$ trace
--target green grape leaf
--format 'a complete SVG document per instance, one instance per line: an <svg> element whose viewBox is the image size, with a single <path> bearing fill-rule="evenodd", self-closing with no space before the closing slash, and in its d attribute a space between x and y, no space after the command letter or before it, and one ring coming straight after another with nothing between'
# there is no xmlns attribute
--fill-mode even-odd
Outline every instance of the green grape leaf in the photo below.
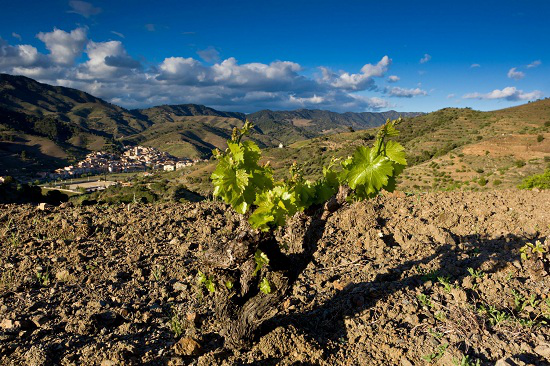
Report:
<svg viewBox="0 0 550 366"><path fill-rule="evenodd" d="M261 156L261 151L259 147L252 141L245 141L241 142L241 144L245 153L244 158L244 165L253 167L252 166L256 165L259 160Z"/></svg>
<svg viewBox="0 0 550 366"><path fill-rule="evenodd" d="M244 156L245 152L239 143L229 142L227 142L230 153L231 151L233 161L237 164L241 164L244 163Z"/></svg>
<svg viewBox="0 0 550 366"><path fill-rule="evenodd" d="M255 203L258 207L252 214L249 219L249 221L254 228L266 231L275 226L283 226L287 218L285 217L294 215L298 210L296 203L296 197L294 192L283 185L277 185L271 189L264 191L257 195Z"/></svg>
<svg viewBox="0 0 550 366"><path fill-rule="evenodd" d="M400 164L404 166L407 165L404 148L401 144L392 140L386 142L385 151L384 151L386 156L391 160L396 163Z"/></svg>
<svg viewBox="0 0 550 366"><path fill-rule="evenodd" d="M383 156L376 156L375 150L364 147L359 147L356 151L353 157L353 162L347 174L347 181L350 188L355 189L359 186L361 191L367 195L375 193L388 183L388 177L392 175L393 169L393 164L389 159Z"/></svg>
<svg viewBox="0 0 550 366"><path fill-rule="evenodd" d="M197 281L199 284L204 284L202 283L206 282L207 278L205 274L203 272L199 270L198 272L198 276Z"/></svg>
<svg viewBox="0 0 550 366"><path fill-rule="evenodd" d="M270 283L267 279L267 278L264 277L261 281L260 284L260 291L261 291L266 294L270 294L272 291Z"/></svg>
<svg viewBox="0 0 550 366"><path fill-rule="evenodd" d="M228 148L224 153L216 152L215 156L219 161L211 177L214 187L214 196L221 197L225 202L230 204L237 212L244 214L249 210L251 205L255 202L257 194L262 191L273 187L273 181L271 169L257 165L261 154L259 147L252 141L247 141L241 142L242 135L238 135L239 131L235 132L235 139L228 141Z"/></svg>
<svg viewBox="0 0 550 366"><path fill-rule="evenodd" d="M271 214L271 210L266 207L259 207L249 216L249 222L253 228L258 229L262 231L269 231L270 227L269 224L274 222L275 220L274 216Z"/></svg>
<svg viewBox="0 0 550 366"><path fill-rule="evenodd" d="M296 199L296 205L298 210L302 211L310 206L315 201L316 195L316 187L312 185L312 183L308 181L303 182L298 182L293 188Z"/></svg>
<svg viewBox="0 0 550 366"><path fill-rule="evenodd" d="M200 284L204 285L209 292L215 292L215 285L212 276L207 277L203 272L199 271L198 272L198 277L197 282Z"/></svg>
<svg viewBox="0 0 550 366"><path fill-rule="evenodd" d="M256 263L256 267L254 271L252 276L256 276L256 275L264 266L269 264L269 259L265 253L260 250L256 250L254 258Z"/></svg>
<svg viewBox="0 0 550 366"><path fill-rule="evenodd" d="M394 169L393 174L392 176L388 178L388 184L383 188L389 192L393 192L394 191L396 187L397 179L398 175L404 170L405 166L400 164L394 164Z"/></svg>
<svg viewBox="0 0 550 366"><path fill-rule="evenodd" d="M215 291L215 286L213 281L210 277L204 284L207 289L209 292L214 293Z"/></svg>
<svg viewBox="0 0 550 366"><path fill-rule="evenodd" d="M384 125L381 128L379 132L379 137L394 137L399 135L399 133L397 129L395 129L395 124L400 120L390 120L388 119Z"/></svg>

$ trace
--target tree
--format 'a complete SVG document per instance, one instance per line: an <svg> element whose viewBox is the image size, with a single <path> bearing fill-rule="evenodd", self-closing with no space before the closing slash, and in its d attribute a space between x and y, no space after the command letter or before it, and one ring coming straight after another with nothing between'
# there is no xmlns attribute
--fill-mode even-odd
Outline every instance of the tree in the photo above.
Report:
<svg viewBox="0 0 550 366"><path fill-rule="evenodd" d="M225 152L213 151L218 163L211 177L214 185L214 195L221 198L238 212L248 218L248 223L241 228L228 243L214 245L203 252L198 281L214 294L217 315L224 328L220 333L224 336L226 348L237 349L246 346L256 331L288 293L300 274L312 260L319 240L323 234L326 221L330 215L347 202L375 197L381 189L392 191L395 187L397 175L401 173L406 165L404 148L390 138L398 135L395 125L401 120L388 121L380 129L372 147L359 146L353 155L342 161L332 160L328 167L323 167L323 177L315 182L304 180L300 168L294 164L290 171L290 177L285 181L274 181L269 163L259 164L261 152L255 142L242 140L251 130L253 125L247 121L241 129L235 128ZM296 234L303 238L300 246L289 248L276 240L275 229L285 225L287 218L292 217L301 222Z"/></svg>

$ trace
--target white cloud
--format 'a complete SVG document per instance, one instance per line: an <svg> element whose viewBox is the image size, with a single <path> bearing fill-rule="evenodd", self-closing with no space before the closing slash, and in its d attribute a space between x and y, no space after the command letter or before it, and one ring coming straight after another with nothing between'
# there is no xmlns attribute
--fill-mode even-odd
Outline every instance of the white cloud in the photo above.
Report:
<svg viewBox="0 0 550 366"><path fill-rule="evenodd" d="M452 94L447 95L447 99L451 99L455 97L456 95L454 93L450 93Z"/></svg>
<svg viewBox="0 0 550 366"><path fill-rule="evenodd" d="M374 89L374 82L373 77L383 77L387 71L392 61L388 56L384 56L376 65L366 64L361 68L360 73L352 74L343 71L338 74L333 72L329 69L321 66L322 76L322 80L327 83L336 88L350 91Z"/></svg>
<svg viewBox="0 0 550 366"><path fill-rule="evenodd" d="M395 75L392 75L387 78L387 80L388 82L393 83L399 81L400 79L399 77Z"/></svg>
<svg viewBox="0 0 550 366"><path fill-rule="evenodd" d="M322 97L318 96L314 94L313 96L308 98L304 97L295 97L292 93L289 97L291 103L300 104L298 105L304 106L314 104L319 104L325 101L326 100Z"/></svg>
<svg viewBox="0 0 550 366"><path fill-rule="evenodd" d="M426 91L419 88L411 89L402 88L398 87L394 87L390 88L385 88L385 93L391 95L389 96L404 98L410 98L416 96L426 96L427 92Z"/></svg>
<svg viewBox="0 0 550 366"><path fill-rule="evenodd" d="M38 33L37 38L44 42L46 47L50 52L50 57L54 63L66 65L70 65L74 63L75 58L79 57L82 53L87 40L86 29L84 28L76 28L69 33L59 29L55 28L52 32L43 33L43 32Z"/></svg>
<svg viewBox="0 0 550 366"><path fill-rule="evenodd" d="M75 13L84 16L85 18L89 18L94 15L101 13L102 9L98 7L95 7L90 3L84 1L80 1L74 0L73 1L69 1L69 6L70 6L72 10L68 11L68 13Z"/></svg>
<svg viewBox="0 0 550 366"><path fill-rule="evenodd" d="M215 48L211 47L205 48L207 49L197 51L197 54L205 61L210 63L217 62L220 60L220 56L218 51Z"/></svg>
<svg viewBox="0 0 550 366"><path fill-rule="evenodd" d="M157 77L157 80L175 80L178 84L187 85L195 85L206 81L209 76L209 70L198 61L192 58L174 57L168 57L159 66L160 73Z"/></svg>
<svg viewBox="0 0 550 366"><path fill-rule="evenodd" d="M103 79L118 77L132 73L132 69L136 69L140 68L139 62L131 58L127 53L120 41L98 42L90 41L86 47L86 53L88 56L88 61L80 65L77 70L77 78L86 80Z"/></svg>
<svg viewBox="0 0 550 366"><path fill-rule="evenodd" d="M489 93L485 94L474 92L476 93L470 93L463 96L464 99L504 99L509 101L513 101L532 100L539 99L543 97L543 93L537 90L530 92L524 92L513 87L507 87L501 90L496 89Z"/></svg>
<svg viewBox="0 0 550 366"><path fill-rule="evenodd" d="M145 23L145 28L150 32L154 32L156 29L155 25L150 23L146 24Z"/></svg>
<svg viewBox="0 0 550 366"><path fill-rule="evenodd" d="M516 68L514 67L509 70L507 74L508 78L514 79L515 80L519 80L524 78L525 77L525 73L520 71L516 71Z"/></svg>
<svg viewBox="0 0 550 366"><path fill-rule="evenodd" d="M527 68L534 68L540 66L542 64L541 60L536 60L531 63L527 65Z"/></svg>
<svg viewBox="0 0 550 366"><path fill-rule="evenodd" d="M481 67L481 65L477 63L473 63L475 64L471 64L470 68L477 68Z"/></svg>
<svg viewBox="0 0 550 366"><path fill-rule="evenodd" d="M129 55L121 41L100 42L88 39L86 28L78 28L72 31L55 29L50 32L42 32L37 35L45 44L49 52L43 54L31 45L10 45L0 37L0 72L27 76L46 83L79 89L128 108L139 108L162 104L199 103L221 109L250 112L265 108L278 109L313 108L340 111L371 111L392 107L391 103L381 97L358 95L357 91L368 90L380 93L374 81L378 77L384 77L391 63L391 59L387 55L375 63L366 63L356 75L345 71L333 72L326 68L320 68L325 76L306 76L301 65L290 61L274 61L270 63L240 63L232 57L211 64L192 57L168 57L159 63L141 63ZM201 54L204 59L214 55ZM86 60L78 61L84 53Z"/></svg>
<svg viewBox="0 0 550 366"><path fill-rule="evenodd" d="M23 45L11 46L0 37L0 68L19 67L30 67L43 66L48 63L47 58L45 55L39 53L37 49L30 45Z"/></svg>
<svg viewBox="0 0 550 366"><path fill-rule="evenodd" d="M424 54L424 55L420 60L419 62L422 64L426 63L431 60L432 56L428 54Z"/></svg>
<svg viewBox="0 0 550 366"><path fill-rule="evenodd" d="M111 31L111 33L116 35L121 38L125 38L125 35L119 32L115 31Z"/></svg>
<svg viewBox="0 0 550 366"><path fill-rule="evenodd" d="M20 42L22 39L21 35L15 32L12 32L12 37L13 37L19 40Z"/></svg>

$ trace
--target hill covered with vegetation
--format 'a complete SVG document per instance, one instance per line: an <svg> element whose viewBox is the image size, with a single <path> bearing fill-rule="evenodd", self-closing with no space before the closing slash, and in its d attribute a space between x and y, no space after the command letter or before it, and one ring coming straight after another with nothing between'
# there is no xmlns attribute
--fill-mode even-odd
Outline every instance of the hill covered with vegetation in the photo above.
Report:
<svg viewBox="0 0 550 366"><path fill-rule="evenodd" d="M401 177L400 190L441 190L461 188L474 190L492 187L515 187L527 176L543 173L550 162L550 98L515 107L487 112L476 111L468 108L447 108L424 115L404 118L399 127L400 135L397 140L404 145L407 152L408 166ZM269 161L278 176L283 176L294 162L302 165L306 177L316 179L322 174L322 167L334 158L343 158L351 155L356 146L372 144L376 130L367 130L322 136L296 142L282 148L267 149L264 153L264 159ZM209 176L215 163L211 162L195 166L183 179L189 186L206 193L209 188Z"/></svg>
<svg viewBox="0 0 550 366"><path fill-rule="evenodd" d="M256 122L256 133L252 138L260 147L272 147L281 144L286 145L305 139L351 129L362 129L380 125L388 118L409 114L391 111L379 113L338 113L316 110L280 111L261 111L247 116L238 112L226 112L195 104L165 105L142 109L129 110L107 102L82 91L65 87L47 85L26 77L0 74L0 174L25 174L43 170L51 170L74 162L90 151L105 150L119 150L124 145L140 144L158 148L178 157L201 158L209 157L213 148L226 148L225 142L235 126L241 126L247 117Z"/></svg>

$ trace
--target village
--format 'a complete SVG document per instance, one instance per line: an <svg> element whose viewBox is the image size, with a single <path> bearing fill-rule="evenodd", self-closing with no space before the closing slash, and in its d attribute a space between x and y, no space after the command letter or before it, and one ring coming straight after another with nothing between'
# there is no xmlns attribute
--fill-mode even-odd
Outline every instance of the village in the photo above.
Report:
<svg viewBox="0 0 550 366"><path fill-rule="evenodd" d="M84 175L129 172L155 170L173 171L185 167L190 166L200 161L199 159L177 158L167 153L152 147L136 146L132 147L127 147L121 155L100 151L93 152L89 154L81 161L76 164L57 169L53 172L48 174L49 178L54 179L62 179L79 177Z"/></svg>

